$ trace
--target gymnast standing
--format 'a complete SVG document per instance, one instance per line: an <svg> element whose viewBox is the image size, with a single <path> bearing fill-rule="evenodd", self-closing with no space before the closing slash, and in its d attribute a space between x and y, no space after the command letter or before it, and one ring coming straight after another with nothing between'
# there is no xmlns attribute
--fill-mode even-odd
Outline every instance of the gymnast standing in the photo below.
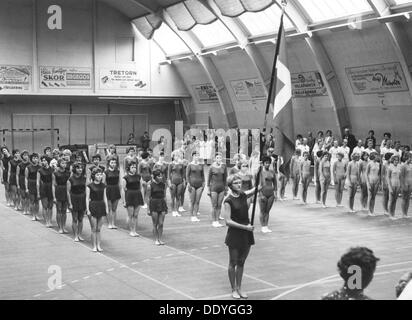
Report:
<svg viewBox="0 0 412 320"><path fill-rule="evenodd" d="M244 267L244 265L250 251L251 246L255 244L253 232L254 228L250 223L248 212L248 206L247 199L253 196L255 189L253 188L245 192L241 191L242 180L239 175L233 175L228 178L229 193L224 202L224 216L228 229L225 242L229 250L229 260L228 275L232 290L232 297L235 299L248 299L247 294L243 292L241 287Z"/></svg>
<svg viewBox="0 0 412 320"><path fill-rule="evenodd" d="M263 168L261 172L260 181L261 190L259 196L259 204L261 212L260 217L261 227L262 225L261 232L264 233L270 233L273 231L268 228L270 211L274 203L277 199L277 181L275 172L272 166L272 159L268 156L264 156L262 160Z"/></svg>
<svg viewBox="0 0 412 320"><path fill-rule="evenodd" d="M344 161L344 153L340 152L338 152L336 156L337 160L334 162L332 170L333 174L333 178L335 179L335 193L336 207L342 207L342 200L346 177L347 165L346 161Z"/></svg>
<svg viewBox="0 0 412 320"><path fill-rule="evenodd" d="M178 152L173 155L172 161L169 165L168 171L169 185L171 197L172 213L173 217L179 217L182 215L178 211L178 209L181 205L182 200L181 198L182 194L182 190L184 187L184 182L185 176L184 165L182 161L182 154Z"/></svg>
<svg viewBox="0 0 412 320"><path fill-rule="evenodd" d="M369 154L365 151L364 151L361 156L361 160L359 161L360 181L361 198L360 198L362 209L363 211L367 210L368 196L368 188L366 178L366 169L369 162Z"/></svg>
<svg viewBox="0 0 412 320"><path fill-rule="evenodd" d="M118 162L116 156L109 156L107 159L107 164L108 166L105 172L105 178L107 186L106 187L106 194L108 206L107 218L108 222L108 229L117 229L116 224L115 226L116 220L116 216L118 204L121 198L121 194L120 190L121 188L120 173L118 166Z"/></svg>
<svg viewBox="0 0 412 320"><path fill-rule="evenodd" d="M311 168L311 162L309 159L309 152L305 151L304 153L303 151L303 158L301 161L301 165L300 169L302 185L302 200L303 204L307 205L307 194L309 186L312 181Z"/></svg>
<svg viewBox="0 0 412 320"><path fill-rule="evenodd" d="M241 163L241 169L237 175L241 177L242 182L241 191L245 192L245 193L253 189L255 182L254 176L252 174L247 161L243 160ZM249 209L253 199L249 197L247 200L248 206Z"/></svg>
<svg viewBox="0 0 412 320"><path fill-rule="evenodd" d="M63 158L58 160L57 167L53 174L52 179L52 187L54 202L56 205L56 219L59 230L58 232L62 234L67 232L65 228L67 216L68 203L67 188L67 183L70 177L71 173L67 169L67 161Z"/></svg>
<svg viewBox="0 0 412 320"><path fill-rule="evenodd" d="M72 174L67 183L68 203L69 208L72 214L72 228L74 235L74 241L77 242L85 240L81 236L83 228L83 220L86 210L86 180L84 167L79 163L75 163L72 168Z"/></svg>
<svg viewBox="0 0 412 320"><path fill-rule="evenodd" d="M149 152L144 151L141 156L142 160L141 161L138 165L137 170L138 174L140 175L142 179L143 195L143 199L144 203L142 208L147 209L148 198L147 197L147 184L151 181L152 177L152 161L151 161Z"/></svg>
<svg viewBox="0 0 412 320"><path fill-rule="evenodd" d="M47 229L52 227L53 201L52 185L52 181L53 169L49 166L50 158L46 155L42 155L40 159L41 163L41 167L38 171L37 176L37 183L38 197L41 201L42 205L42 209L43 215Z"/></svg>
<svg viewBox="0 0 412 320"><path fill-rule="evenodd" d="M219 222L223 199L227 191L227 168L225 164L223 164L223 158L221 153L217 152L215 158L215 160L210 167L208 175L208 179L207 183L208 189L208 196L210 196L212 205L212 226L216 228L223 227Z"/></svg>
<svg viewBox="0 0 412 320"><path fill-rule="evenodd" d="M399 163L401 157L394 155L391 159L391 163L389 166L387 174L387 178L389 190L389 212L391 220L396 220L395 213L396 205L399 194L401 190L400 176L401 172L401 167Z"/></svg>
<svg viewBox="0 0 412 320"><path fill-rule="evenodd" d="M355 198L359 184L360 184L360 175L359 164L360 154L356 153L351 154L351 159L352 159L349 163L347 167L347 179L349 198L349 205L350 213L355 213L354 206Z"/></svg>
<svg viewBox="0 0 412 320"><path fill-rule="evenodd" d="M409 154L405 154L405 160L406 160L402 167L401 172L401 178L402 198L402 210L403 218L408 218L408 212L409 206L412 190L412 156L409 152Z"/></svg>
<svg viewBox="0 0 412 320"><path fill-rule="evenodd" d="M315 186L315 190L316 204L321 204L321 187L319 169L320 163L323 156L323 151L320 150L316 152L316 154L314 162L314 166Z"/></svg>
<svg viewBox="0 0 412 320"><path fill-rule="evenodd" d="M326 203L327 196L329 185L330 187L331 179L331 170L330 155L328 152L324 152L323 155L322 159L319 166L319 179L321 187L322 201L323 208L327 208Z"/></svg>
<svg viewBox="0 0 412 320"><path fill-rule="evenodd" d="M9 182L8 184L8 179L9 163L12 158L8 149L6 146L0 147L1 155L0 169L1 177L0 175L1 182L4 186L5 190L5 196L7 204L8 207L12 206L11 200L10 187Z"/></svg>
<svg viewBox="0 0 412 320"><path fill-rule="evenodd" d="M188 189L190 194L191 206L191 222L197 222L201 221L196 217L199 211L199 206L200 200L202 196L205 184L204 166L200 162L200 156L198 151L193 151L192 156L192 162L187 166L186 173L186 180L189 186Z"/></svg>
<svg viewBox="0 0 412 320"><path fill-rule="evenodd" d="M21 161L17 167L16 174L17 179L18 183L17 185L20 201L20 207L19 209L23 211L24 215L28 215L29 213L29 204L28 193L26 192L25 173L26 168L30 165L29 151L25 150L21 153Z"/></svg>
<svg viewBox="0 0 412 320"><path fill-rule="evenodd" d="M299 200L298 195L300 179L301 175L300 170L300 164L301 150L297 149L290 162L290 173L292 181L292 186L293 200Z"/></svg>
<svg viewBox="0 0 412 320"><path fill-rule="evenodd" d="M29 210L32 216L32 221L36 221L40 218L38 217L39 211L39 201L37 189L37 175L38 171L41 167L39 164L39 156L36 152L30 155L30 160L31 164L25 169L25 180L26 192L28 193L29 201Z"/></svg>
<svg viewBox="0 0 412 320"><path fill-rule="evenodd" d="M375 199L379 189L381 180L381 167L380 158L377 152L370 155L370 161L367 166L366 171L366 177L368 189L369 197L369 216L374 216Z"/></svg>
<svg viewBox="0 0 412 320"><path fill-rule="evenodd" d="M162 150L159 154L158 161L156 162L155 163L153 167L153 171L155 170L159 170L162 172L163 180L164 183L167 183L168 178L167 173L168 175L168 164L169 163L165 162L165 156L163 151Z"/></svg>
<svg viewBox="0 0 412 320"><path fill-rule="evenodd" d="M384 156L382 163L382 171L381 176L382 192L383 194L382 199L382 203L384 211L384 215L389 216L389 188L388 184L387 175L390 164L390 160L393 154L388 152Z"/></svg>
<svg viewBox="0 0 412 320"><path fill-rule="evenodd" d="M166 185L164 182L161 171L157 170L153 170L153 179L148 185L148 191L149 207L148 214L151 216L153 225L153 234L155 238L155 245L159 246L165 244L162 239L163 233L163 228L164 220L168 210L165 197L166 197Z"/></svg>
<svg viewBox="0 0 412 320"><path fill-rule="evenodd" d="M141 183L142 179L141 175L137 171L137 164L134 162L130 162L126 168L126 174L123 178L123 195L124 207L126 207L128 213L128 217L130 232L130 236L134 237L138 237L139 235L136 231L140 207L144 204L143 198L141 190Z"/></svg>
<svg viewBox="0 0 412 320"><path fill-rule="evenodd" d="M92 182L87 185L86 192L86 212L89 218L92 234L92 238L93 252L102 252L101 243L101 228L104 222L103 217L107 215L107 200L105 196L105 192L106 186L103 182L103 172L100 168L96 168L92 170L91 176Z"/></svg>
<svg viewBox="0 0 412 320"><path fill-rule="evenodd" d="M17 190L17 178L16 171L17 173L17 168L21 161L20 156L20 150L16 149L12 151L12 158L9 162L8 175L8 181L10 189L10 195L14 209L18 211L19 200L19 196Z"/></svg>

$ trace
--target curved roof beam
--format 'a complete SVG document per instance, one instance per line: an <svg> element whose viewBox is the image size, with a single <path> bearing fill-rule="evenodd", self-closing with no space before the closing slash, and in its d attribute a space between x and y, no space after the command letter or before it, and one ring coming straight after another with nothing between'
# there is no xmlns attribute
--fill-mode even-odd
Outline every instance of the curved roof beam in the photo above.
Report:
<svg viewBox="0 0 412 320"><path fill-rule="evenodd" d="M312 36L304 38L305 39L311 50L319 70L325 83L331 103L336 115L336 123L341 135L344 128L351 126L348 110L342 88L331 61L321 40L316 34L310 34L309 26L310 20L309 22L301 10L299 4L294 0L288 0L288 4L286 7L286 13L295 26L299 33L303 33L307 32Z"/></svg>
<svg viewBox="0 0 412 320"><path fill-rule="evenodd" d="M216 89L216 93L223 113L226 118L227 124L229 128L238 128L238 123L234 107L230 98L229 93L219 71L213 62L210 57L205 57L201 55L202 45L198 38L191 31L183 32L177 29L173 21L166 11L161 8L155 0L130 0L132 1L149 11L150 13L157 14L168 27L184 42L201 64L214 88Z"/></svg>
<svg viewBox="0 0 412 320"><path fill-rule="evenodd" d="M229 128L238 128L238 123L234 107L230 98L229 93L218 69L210 57L202 56L202 45L198 38L190 31L185 32L178 30L173 21L166 11L163 11L162 18L163 20L180 39L189 47L204 69L209 79L216 91L223 114L226 116L227 124Z"/></svg>
<svg viewBox="0 0 412 320"><path fill-rule="evenodd" d="M409 88L409 92L412 97L412 78L411 74L412 70L412 49L411 51L412 44L405 32L404 28L397 22L385 22L385 26L391 37L394 48L401 65ZM368 2L378 16L383 18L392 14L390 6L383 0L368 0Z"/></svg>
<svg viewBox="0 0 412 320"><path fill-rule="evenodd" d="M222 15L216 3L212 0L201 0L208 9L215 14L217 18L221 21L232 34L237 41L240 47L245 50L245 51L252 62L257 72L260 81L265 84L265 91L268 95L267 89L268 84L269 85L271 75L269 67L255 44L250 42L247 36L240 26L238 22L231 18Z"/></svg>

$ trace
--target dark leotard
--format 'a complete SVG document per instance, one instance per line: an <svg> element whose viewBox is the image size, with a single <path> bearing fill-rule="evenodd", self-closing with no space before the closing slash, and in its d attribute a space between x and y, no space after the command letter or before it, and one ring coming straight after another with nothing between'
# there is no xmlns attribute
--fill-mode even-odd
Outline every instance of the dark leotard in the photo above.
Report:
<svg viewBox="0 0 412 320"><path fill-rule="evenodd" d="M90 196L89 209L92 216L92 217L99 218L106 216L106 208L104 200L104 196L106 185L102 183L96 184L94 182L87 185L90 190Z"/></svg>
<svg viewBox="0 0 412 320"><path fill-rule="evenodd" d="M118 169L114 169L114 170L107 169L105 172L107 188L106 186L106 195L108 200L113 202L118 200L121 199L120 189L119 184L120 176L119 178L120 173Z"/></svg>
<svg viewBox="0 0 412 320"><path fill-rule="evenodd" d="M225 191L226 186L227 174L227 169L225 165L223 165L219 168L212 166L210 167L209 174L208 184L210 187L210 191L213 192L220 193L224 191Z"/></svg>
<svg viewBox="0 0 412 320"><path fill-rule="evenodd" d="M38 172L40 173L40 197L41 199L46 198L51 201L53 200L52 187L52 178L53 170L51 167L47 168L41 167Z"/></svg>
<svg viewBox="0 0 412 320"><path fill-rule="evenodd" d="M16 175L17 167L20 163L22 161L17 160L17 162L15 159L11 159L10 162L11 167L10 172L10 178L9 182L10 186L17 186L17 182Z"/></svg>
<svg viewBox="0 0 412 320"><path fill-rule="evenodd" d="M166 187L165 183L161 182L160 183L156 183L152 181L150 185L151 187L151 195L149 203L149 208L150 212L162 212L167 213L168 210L167 205L165 199L165 193Z"/></svg>
<svg viewBox="0 0 412 320"><path fill-rule="evenodd" d="M29 165L27 168L28 170L28 186L29 194L37 196L37 176L38 170L41 168L38 164L37 166L33 165Z"/></svg>
<svg viewBox="0 0 412 320"><path fill-rule="evenodd" d="M84 176L77 177L74 175L72 175L69 180L71 184L70 193L71 200L74 213L75 212L84 212L86 209L86 193L85 195L86 187L86 177Z"/></svg>
<svg viewBox="0 0 412 320"><path fill-rule="evenodd" d="M245 193L241 192L237 198L230 195L226 198L224 202L229 204L231 208L231 218L233 221L243 225L249 225L250 222L248 212L248 208L247 197ZM229 227L226 235L225 244L229 247L235 249L244 250L250 246L255 244L253 233L242 229L237 228Z"/></svg>
<svg viewBox="0 0 412 320"><path fill-rule="evenodd" d="M10 155L9 157L3 156L4 157L0 160L3 162L3 181L6 182L7 182L8 177L9 163L12 158Z"/></svg>
<svg viewBox="0 0 412 320"><path fill-rule="evenodd" d="M204 174L204 170L203 165L199 164L197 165L193 164L189 164L187 168L187 174L189 181L188 181L191 186L196 189L201 188L205 180Z"/></svg>
<svg viewBox="0 0 412 320"><path fill-rule="evenodd" d="M139 174L131 175L128 174L122 178L126 181L126 189L125 198L126 206L129 207L136 207L144 205L144 203L141 191L140 180L141 182L141 177Z"/></svg>
<svg viewBox="0 0 412 320"><path fill-rule="evenodd" d="M55 196L57 201L67 201L67 181L68 181L70 177L70 173L66 171L66 170L62 172L58 170L54 173L56 183L55 188Z"/></svg>
<svg viewBox="0 0 412 320"><path fill-rule="evenodd" d="M22 162L18 165L19 169L19 178L18 176L19 181L18 181L20 189L25 191L26 190L25 181L25 170L30 164L30 162Z"/></svg>

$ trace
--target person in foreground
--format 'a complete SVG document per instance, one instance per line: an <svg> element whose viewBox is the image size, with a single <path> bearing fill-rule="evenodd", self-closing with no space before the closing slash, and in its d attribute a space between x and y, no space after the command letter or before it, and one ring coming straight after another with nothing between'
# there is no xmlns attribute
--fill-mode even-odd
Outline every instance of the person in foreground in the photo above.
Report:
<svg viewBox="0 0 412 320"><path fill-rule="evenodd" d="M229 249L229 262L228 273L229 279L232 289L232 297L235 299L248 298L247 294L242 292L241 285L245 261L250 251L251 245L255 244L253 232L254 228L251 224L248 213L248 204L247 199L255 194L255 188L245 192L241 191L242 183L242 177L238 175L231 175L227 180L229 189L229 193L224 202L224 212L223 216L226 222L228 229L225 242Z"/></svg>
<svg viewBox="0 0 412 320"><path fill-rule="evenodd" d="M408 272L402 276L395 287L395 289L397 300L412 300L412 272Z"/></svg>
<svg viewBox="0 0 412 320"><path fill-rule="evenodd" d="M339 273L344 281L343 287L339 290L337 290L323 296L321 300L373 300L363 293L363 292L371 282L373 278L377 263L380 259L375 256L372 250L365 247L350 248L349 251L342 256L337 265Z"/></svg>

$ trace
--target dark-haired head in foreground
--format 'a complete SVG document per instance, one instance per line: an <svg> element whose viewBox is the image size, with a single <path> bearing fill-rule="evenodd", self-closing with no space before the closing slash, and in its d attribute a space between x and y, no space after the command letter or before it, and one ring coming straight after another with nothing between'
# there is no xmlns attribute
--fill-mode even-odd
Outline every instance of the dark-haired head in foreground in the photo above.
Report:
<svg viewBox="0 0 412 320"><path fill-rule="evenodd" d="M344 286L339 290L333 292L322 297L322 300L370 300L370 298L363 294L363 292L371 282L373 278L377 263L380 260L374 255L373 251L365 247L356 247L351 249L341 257L337 264L339 273L344 281Z"/></svg>

